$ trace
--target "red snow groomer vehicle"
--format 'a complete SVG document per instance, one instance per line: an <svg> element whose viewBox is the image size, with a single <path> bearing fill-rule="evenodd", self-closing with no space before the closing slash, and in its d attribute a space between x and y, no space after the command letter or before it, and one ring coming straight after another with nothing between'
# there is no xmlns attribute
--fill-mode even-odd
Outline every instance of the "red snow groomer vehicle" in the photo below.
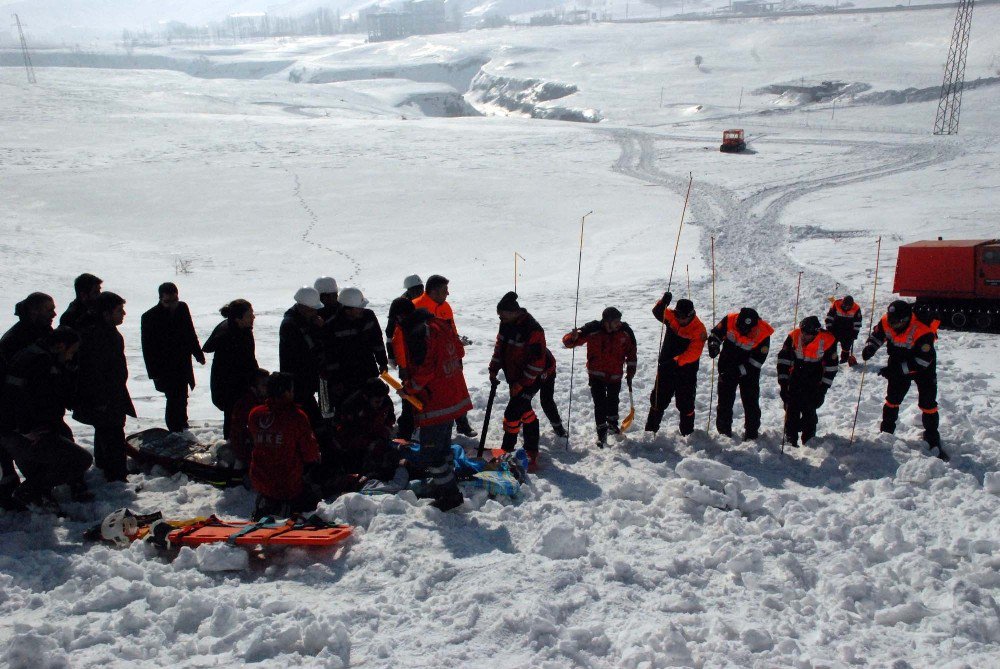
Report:
<svg viewBox="0 0 1000 669"><path fill-rule="evenodd" d="M940 320L943 327L960 330L1000 332L1000 239L984 240L939 240L933 241L919 241L899 247L893 290L901 296L916 298L914 310L923 321Z"/></svg>
<svg viewBox="0 0 1000 669"><path fill-rule="evenodd" d="M746 150L747 146L745 141L743 129L731 129L723 131L723 140L719 151L729 153L738 153Z"/></svg>

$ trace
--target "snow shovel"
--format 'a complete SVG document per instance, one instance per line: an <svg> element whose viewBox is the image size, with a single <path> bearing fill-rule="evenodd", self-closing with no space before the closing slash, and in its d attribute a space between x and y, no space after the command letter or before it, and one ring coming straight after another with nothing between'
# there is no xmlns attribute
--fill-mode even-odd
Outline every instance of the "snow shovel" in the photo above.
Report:
<svg viewBox="0 0 1000 669"><path fill-rule="evenodd" d="M620 432L623 433L627 431L633 423L635 415L635 408L633 398L633 394L631 380L628 383L629 392L630 410L627 416L625 417L620 426Z"/></svg>
<svg viewBox="0 0 1000 669"><path fill-rule="evenodd" d="M398 380L393 377L387 371L380 374L380 378L391 387L396 390L399 391L403 389L402 385ZM423 411L423 405L421 401L407 394L403 393L400 395L418 411Z"/></svg>
<svg viewBox="0 0 1000 669"><path fill-rule="evenodd" d="M490 419L499 383L497 382L492 382L487 404L485 411L485 415L483 427L480 436L480 441L477 452L476 458L482 458L484 452Z"/></svg>

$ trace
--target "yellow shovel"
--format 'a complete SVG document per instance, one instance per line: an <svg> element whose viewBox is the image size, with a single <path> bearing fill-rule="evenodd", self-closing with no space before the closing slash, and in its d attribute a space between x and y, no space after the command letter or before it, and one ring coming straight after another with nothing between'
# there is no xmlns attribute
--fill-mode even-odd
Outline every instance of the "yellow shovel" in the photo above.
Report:
<svg viewBox="0 0 1000 669"><path fill-rule="evenodd" d="M399 391L403 389L402 384L396 379L390 375L388 371L387 371L380 374L380 378L391 387L396 390ZM400 395L415 408L419 411L423 411L423 405L421 401L405 393Z"/></svg>
<svg viewBox="0 0 1000 669"><path fill-rule="evenodd" d="M627 431L633 423L635 415L635 408L633 398L633 394L631 381L628 382L630 406L630 411L626 417L625 417L620 426L620 432L623 433Z"/></svg>

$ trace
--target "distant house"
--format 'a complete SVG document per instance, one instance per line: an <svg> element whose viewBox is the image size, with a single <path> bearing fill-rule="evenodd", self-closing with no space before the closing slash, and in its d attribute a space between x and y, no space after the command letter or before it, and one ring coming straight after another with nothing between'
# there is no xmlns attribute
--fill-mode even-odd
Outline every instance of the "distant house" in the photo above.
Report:
<svg viewBox="0 0 1000 669"><path fill-rule="evenodd" d="M448 19L448 4L455 4L444 0L411 0L402 4L398 9L388 10L377 10L366 15L369 42L377 42L402 39L412 35L435 34L456 30L458 25Z"/></svg>

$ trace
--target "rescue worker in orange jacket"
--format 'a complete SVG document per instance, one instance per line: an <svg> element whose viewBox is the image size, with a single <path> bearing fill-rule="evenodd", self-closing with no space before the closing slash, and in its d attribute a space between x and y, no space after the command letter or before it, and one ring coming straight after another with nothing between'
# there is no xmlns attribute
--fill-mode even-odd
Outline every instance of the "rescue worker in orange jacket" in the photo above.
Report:
<svg viewBox="0 0 1000 669"><path fill-rule="evenodd" d="M509 452L514 451L519 433L524 429L524 447L532 467L536 467L539 448L539 424L532 406L532 399L540 390L541 376L546 367L546 345L544 331L534 318L518 304L516 292L507 292L497 305L497 314L501 320L493 355L489 367L491 383L498 383L498 375L502 370L509 386L510 398L504 413L504 435L502 443L503 450Z"/></svg>
<svg viewBox="0 0 1000 669"><path fill-rule="evenodd" d="M768 322L760 318L759 314L752 308L744 307L737 313L731 313L721 319L711 331L708 341L709 357L714 358L719 355L718 403L717 407L716 426L719 433L728 436L732 436L733 407L738 387L744 410L745 431L744 439L752 440L759 436L761 412L759 404L759 387L761 368L769 352L770 336L774 331Z"/></svg>
<svg viewBox="0 0 1000 669"><path fill-rule="evenodd" d="M254 489L259 494L253 516L254 521L268 515L288 517L291 513L309 511L315 508L318 500L304 480L307 465L320 461L319 447L307 416L294 402L294 378L288 373L275 372L268 378L266 403L253 409L249 414L248 429L252 444L250 478Z"/></svg>
<svg viewBox="0 0 1000 669"><path fill-rule="evenodd" d="M815 435L818 421L817 410L823 403L826 395L838 371L837 340L833 334L821 329L818 317L810 315L801 321L798 328L790 332L777 356L777 367L780 395L785 407L785 434L790 444L797 449L800 432L803 446Z"/></svg>
<svg viewBox="0 0 1000 669"><path fill-rule="evenodd" d="M439 319L448 323L454 332L457 340L462 344L461 338L459 337L451 305L447 302L447 298L450 293L448 288L450 280L440 275L431 275L426 282L424 292L412 300L415 307L419 309L425 309ZM474 437L479 435L470 424L467 417L464 413L455 420L457 432L467 437Z"/></svg>
<svg viewBox="0 0 1000 669"><path fill-rule="evenodd" d="M451 443L452 426L457 418L466 414L472 407L462 368L464 349L454 330L446 321L431 317L424 309L417 309L413 321L404 326L402 333L406 340L406 378L403 391L421 402L423 407L415 409L415 422L418 427L422 453L426 456L426 468L431 478L435 500L432 504L444 512L462 504L464 499L457 485Z"/></svg>
<svg viewBox="0 0 1000 669"><path fill-rule="evenodd" d="M679 416L679 427L681 435L689 435L694 431L696 390L699 361L707 339L707 330L697 315L692 300L680 299L674 309L668 308L673 297L668 290L652 309L654 317L667 327L659 357L656 380L650 398L650 409L644 430L658 432L665 411L674 397Z"/></svg>
<svg viewBox="0 0 1000 669"><path fill-rule="evenodd" d="M860 306L856 303L851 295L847 295L843 298L833 301L825 319L825 329L835 336L840 346L840 364L848 363L852 367L858 363L852 354L852 348L861 330L863 317Z"/></svg>
<svg viewBox="0 0 1000 669"><path fill-rule="evenodd" d="M929 327L913 315L911 305L899 299L889 305L886 313L874 328L862 352L862 359L868 361L885 343L888 354L888 364L878 372L888 383L880 430L887 433L894 433L901 403L905 397L912 383L916 383L918 394L918 406L922 412L923 438L931 451L938 448L937 457L947 461L950 456L942 449L939 431L939 417L937 400L936 353L934 344L936 340L936 322Z"/></svg>
<svg viewBox="0 0 1000 669"><path fill-rule="evenodd" d="M623 375L630 386L636 372L637 358L637 347L634 334L629 325L621 320L622 314L616 307L609 307L604 310L600 321L592 321L564 335L562 342L568 348L587 345L587 365L590 389L594 404L594 413L598 436L597 446L601 448L606 446L608 432L619 433L619 401Z"/></svg>

